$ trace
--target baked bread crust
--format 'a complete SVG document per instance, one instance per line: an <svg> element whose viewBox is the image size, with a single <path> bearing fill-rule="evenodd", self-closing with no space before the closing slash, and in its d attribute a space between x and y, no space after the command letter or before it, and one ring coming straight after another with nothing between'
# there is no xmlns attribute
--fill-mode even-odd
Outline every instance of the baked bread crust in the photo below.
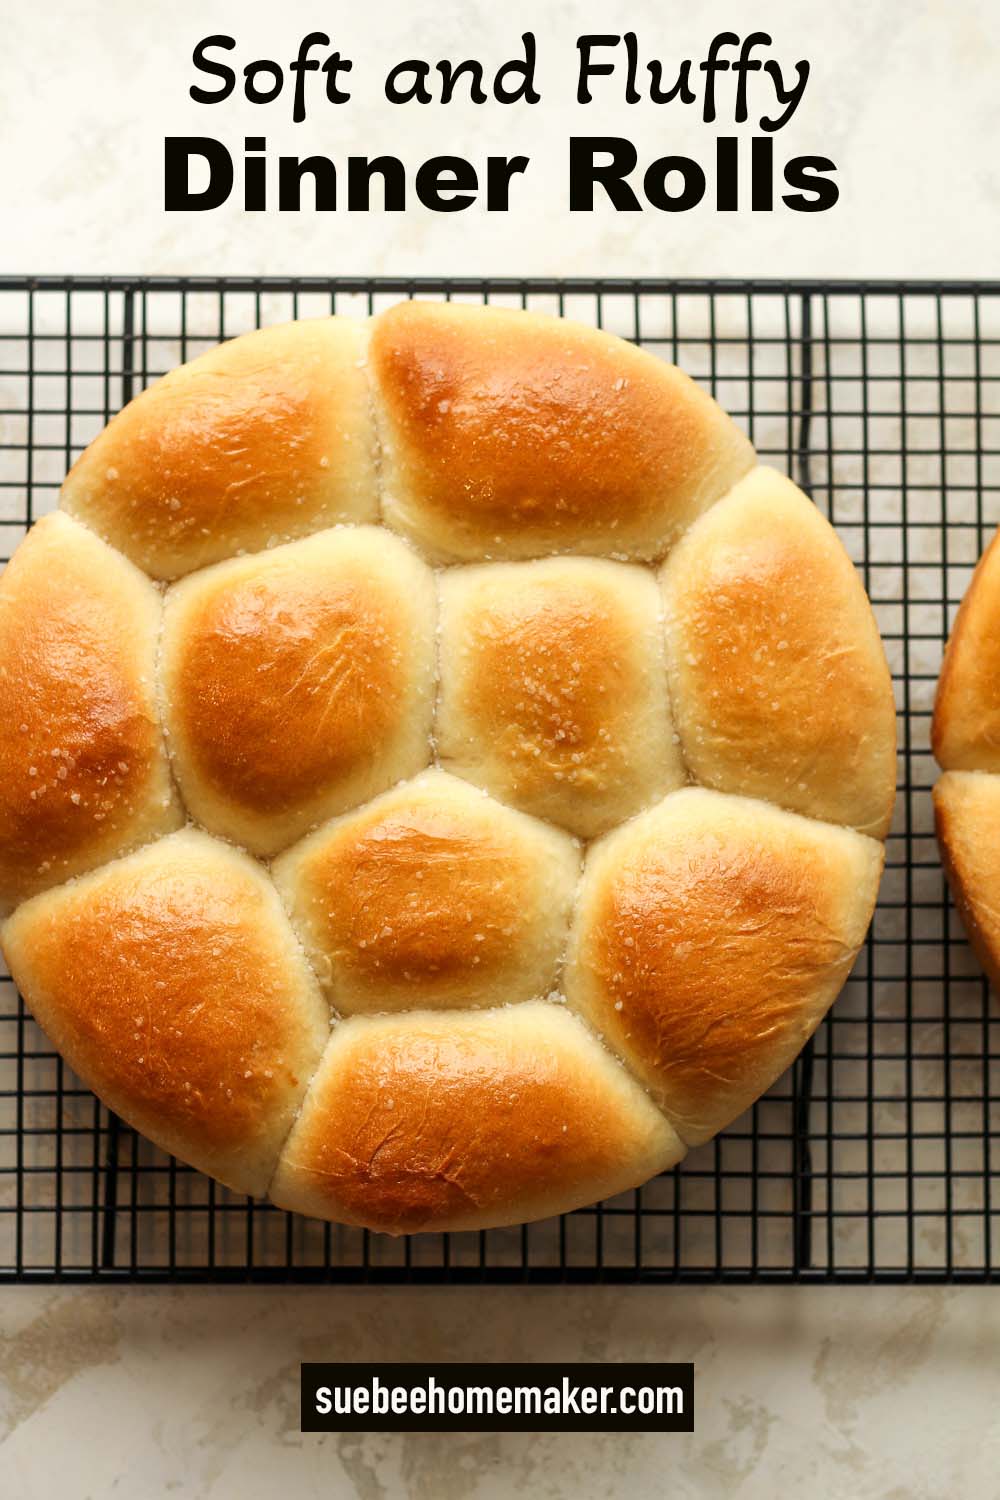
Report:
<svg viewBox="0 0 1000 1500"><path fill-rule="evenodd" d="M994 895L1000 884L1000 777L986 771L946 771L933 790L936 832L947 877L957 908L972 947L994 988L1000 988L1000 916Z"/></svg>
<svg viewBox="0 0 1000 1500"><path fill-rule="evenodd" d="M612 1195L677 1163L686 1149L666 1119L585 1027L559 1006L536 1001L484 1011L350 1019L337 1028L285 1148L270 1192L277 1206L398 1234L446 1226L459 1230L516 1223L560 1212L567 1201Z"/></svg>
<svg viewBox="0 0 1000 1500"><path fill-rule="evenodd" d="M502 309L410 302L391 308L375 322L370 353L382 451L383 503L386 522L408 536L437 561L514 559L569 551L649 560L659 557L692 519L727 491L756 462L751 443L689 377L642 350L567 320Z"/></svg>
<svg viewBox="0 0 1000 1500"><path fill-rule="evenodd" d="M932 749L941 769L1000 772L1000 568L1000 534L996 535L980 559L956 617L945 652L937 690L932 727Z"/></svg>
<svg viewBox="0 0 1000 1500"><path fill-rule="evenodd" d="M72 883L55 888L21 905L4 926L4 952L39 1021L65 1058L114 1111L173 1153L241 1192L262 1195L327 1037L329 1018L316 981L290 931L275 890L258 863L201 831L183 829Z"/></svg>
<svg viewBox="0 0 1000 1500"><path fill-rule="evenodd" d="M937 688L931 735L934 756L944 772L934 788L935 827L942 859L955 904L972 947L995 990L1000 988L1000 926L995 909L1000 873L996 852L1000 845L1000 533L982 555L961 604L948 641Z"/></svg>
<svg viewBox="0 0 1000 1500"><path fill-rule="evenodd" d="M694 779L704 785L757 798L884 839L889 831L895 791L895 710L891 679L882 644L861 581L831 526L795 484L771 469L759 466L691 527L662 568L671 692L684 757Z"/></svg>
<svg viewBox="0 0 1000 1500"><path fill-rule="evenodd" d="M849 829L826 826L765 803L691 787L678 792L590 847L577 907L566 980L567 998L629 1063L689 1146L705 1142L749 1106L793 1061L839 992L871 920L884 855L882 845Z"/></svg>
<svg viewBox="0 0 1000 1500"><path fill-rule="evenodd" d="M430 1007L504 1005L546 994L557 985L582 860L577 842L549 825L521 814L439 769L432 769L343 817L332 820L275 861L271 873L331 1004L344 1014Z"/></svg>
<svg viewBox="0 0 1000 1500"><path fill-rule="evenodd" d="M349 319L305 320L257 331L217 347L177 368L131 401L102 431L73 466L62 488L61 507L91 527L154 578L171 579L244 551L256 551L339 523L374 521L378 515L374 434L365 372L365 326Z"/></svg>
<svg viewBox="0 0 1000 1500"><path fill-rule="evenodd" d="M586 839L600 834L685 782L685 769L671 715L662 613L653 576L648 569L599 559L560 557L522 563L448 569L441 580L441 674L436 747L442 765L514 805Z"/></svg>
<svg viewBox="0 0 1000 1500"><path fill-rule="evenodd" d="M155 699L155 660L162 605L154 586L124 558L64 514L58 513L40 519L14 555L0 586L0 907L7 911L24 898L82 872L181 824L184 818L170 779Z"/></svg>
<svg viewBox="0 0 1000 1500"><path fill-rule="evenodd" d="M744 1110L793 1058L839 991L871 917L893 798L895 740L891 684L869 605L837 537L790 481L761 467L741 430L683 373L605 333L529 313L406 303L363 325L335 318L265 330L213 350L150 388L109 424L67 476L60 514L38 523L0 584L0 895L13 910L0 932L9 966L35 1016L82 1079L139 1131L227 1185L303 1212L394 1233L513 1225L637 1186Z"/></svg>
<svg viewBox="0 0 1000 1500"><path fill-rule="evenodd" d="M191 575L166 591L161 653L162 709L173 766L187 808L200 822L262 856L272 856L321 821L364 802L427 765L434 697L436 600L433 574L404 544L378 527L338 528L252 556L232 559Z"/></svg>

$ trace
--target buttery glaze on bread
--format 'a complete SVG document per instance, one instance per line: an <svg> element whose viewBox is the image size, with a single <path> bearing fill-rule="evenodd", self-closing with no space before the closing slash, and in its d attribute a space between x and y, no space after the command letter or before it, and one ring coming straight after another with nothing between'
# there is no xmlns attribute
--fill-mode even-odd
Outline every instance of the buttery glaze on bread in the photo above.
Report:
<svg viewBox="0 0 1000 1500"><path fill-rule="evenodd" d="M642 1079L688 1145L709 1139L756 1099L796 1057L839 991L871 920L884 858L883 846L874 840L785 812L769 804L687 787L591 847L577 908L566 983L566 995Z"/></svg>
<svg viewBox="0 0 1000 1500"><path fill-rule="evenodd" d="M580 866L580 852L574 840L545 824L520 814L440 770L431 770L355 812L333 820L276 861L272 872L295 927L335 1008L345 1013L426 1007L500 1005L547 994L557 987Z"/></svg>
<svg viewBox="0 0 1000 1500"><path fill-rule="evenodd" d="M436 1014L414 1011L399 1017L353 1018L335 1029L300 1116L284 1148L270 1192L278 1206L399 1234L447 1225L454 1231L514 1223L559 1212L568 1199L586 1202L616 1193L676 1163L685 1152L681 1140L639 1087L575 1018L558 1006L537 1002L474 1013Z"/></svg>
<svg viewBox="0 0 1000 1500"><path fill-rule="evenodd" d="M435 590L431 573L403 544L374 526L324 531L308 539L200 571L167 591L162 644L164 716L176 774L187 807L203 824L263 855L273 855L322 819L359 804L427 765L434 690Z"/></svg>
<svg viewBox="0 0 1000 1500"><path fill-rule="evenodd" d="M259 865L231 847L194 830L182 830L70 884L45 893L22 905L3 927L3 950L38 1020L72 1068L88 1080L110 1108L172 1152L241 1192L262 1194L328 1034L328 1014L316 981L289 929L276 893Z"/></svg>
<svg viewBox="0 0 1000 1500"><path fill-rule="evenodd" d="M441 764L526 811L550 820L585 838L595 836L684 782L685 772L671 719L660 603L652 574L646 569L595 559L563 558L449 570L441 582L441 681L436 740Z"/></svg>
<svg viewBox="0 0 1000 1500"><path fill-rule="evenodd" d="M971 944L993 987L1000 990L1000 921L998 915L1000 828L1000 536L995 536L980 560L956 617L947 646L938 685L932 727L932 749L944 773L934 788L935 827L944 865L956 906Z"/></svg>
<svg viewBox="0 0 1000 1500"><path fill-rule="evenodd" d="M693 525L662 568L672 698L684 756L696 782L758 798L885 839L891 822L895 782L895 710L891 679L877 628L860 580L830 524L791 481L763 466L738 483L729 495Z"/></svg>
<svg viewBox="0 0 1000 1500"><path fill-rule="evenodd" d="M28 896L102 863L125 850L179 826L183 818L172 789L155 701L155 654L162 607L156 590L137 569L79 524L58 512L37 522L4 573L0 593L0 906L6 911Z"/></svg>
<svg viewBox="0 0 1000 1500"><path fill-rule="evenodd" d="M501 309L404 302L379 317L373 329L370 356L383 456L383 507L387 523L413 539L438 561L525 558L559 550L641 558L659 557L687 524L755 464L753 449L744 435L685 374L647 353L592 329L554 318Z"/></svg>
<svg viewBox="0 0 1000 1500"><path fill-rule="evenodd" d="M86 523L155 578L174 578L242 551L254 551L346 521L374 521L378 515L374 437L364 365L364 328L352 320L329 318L261 330L222 345L177 368L129 403L89 446L67 476L61 496L62 508Z"/></svg>
<svg viewBox="0 0 1000 1500"><path fill-rule="evenodd" d="M746 1108L791 1060L834 999L865 933L877 887L894 783L894 719L890 681L868 603L836 536L788 480L759 467L741 430L684 374L618 339L556 319L470 307L407 303L362 325L334 317L237 338L166 377L119 414L72 468L58 514L36 526L0 583L0 899L13 909L0 940L27 1003L69 1063L111 1108L154 1141L234 1188L306 1213L396 1233L512 1225L640 1185Z"/></svg>

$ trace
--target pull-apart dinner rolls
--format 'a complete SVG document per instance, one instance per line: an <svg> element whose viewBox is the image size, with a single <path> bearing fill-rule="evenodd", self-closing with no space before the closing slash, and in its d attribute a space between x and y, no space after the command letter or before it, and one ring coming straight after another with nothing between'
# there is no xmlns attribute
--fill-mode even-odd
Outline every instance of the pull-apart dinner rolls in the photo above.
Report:
<svg viewBox="0 0 1000 1500"><path fill-rule="evenodd" d="M527 311L425 301L390 307L365 320L328 316L246 334L179 367L132 401L78 459L63 485L60 513L34 527L0 583L0 897L3 949L26 1003L66 1060L107 1105L157 1144L233 1188L299 1212L393 1234L509 1226L638 1188L744 1112L795 1058L845 982L871 918L893 803L895 716L890 675L860 579L831 527L789 479L758 465L749 438L704 387L654 353L595 329ZM971 830L992 816L992 786L954 782L938 795L955 878L989 885ZM988 694L961 690L940 744L990 744ZM1000 945L983 913L971 915L987 957ZM985 661L991 641L965 612Z"/></svg>

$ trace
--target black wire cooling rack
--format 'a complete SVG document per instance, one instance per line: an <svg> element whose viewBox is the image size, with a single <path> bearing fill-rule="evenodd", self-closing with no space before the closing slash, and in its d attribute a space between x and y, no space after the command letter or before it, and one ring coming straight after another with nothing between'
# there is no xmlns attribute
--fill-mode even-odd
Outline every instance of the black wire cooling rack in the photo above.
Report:
<svg viewBox="0 0 1000 1500"><path fill-rule="evenodd" d="M160 1153L107 1113L62 1064L5 978L0 1003L0 1281L347 1281L351 1282L992 1281L1000 1278L998 1018L951 909L933 841L929 720L943 641L976 559L1000 517L1000 284L629 281L166 278L0 278L0 552L5 559L33 519L53 508L65 469L112 414L151 379L221 339L261 324L334 311L362 316L407 295L532 307L599 324L677 362L708 387L748 430L763 458L792 474L836 525L870 592L893 671L900 725L900 789L882 892L871 934L844 993L796 1067L722 1136L643 1189L563 1218L519 1229L398 1241L297 1218L235 1196Z"/></svg>

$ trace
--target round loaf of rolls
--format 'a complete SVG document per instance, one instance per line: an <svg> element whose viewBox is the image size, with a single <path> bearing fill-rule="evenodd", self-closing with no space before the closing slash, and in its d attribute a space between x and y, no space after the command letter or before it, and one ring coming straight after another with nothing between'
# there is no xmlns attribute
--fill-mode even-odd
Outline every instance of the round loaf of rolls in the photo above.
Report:
<svg viewBox="0 0 1000 1500"><path fill-rule="evenodd" d="M393 1233L482 1229L558 1213L640 1185L744 1112L796 1057L842 986L871 920L895 792L895 717L891 680L867 596L834 531L790 480L762 466L740 428L685 374L619 339L558 319L478 307L406 302L365 323L332 317L246 334L175 370L132 401L86 449L64 482L60 510L35 524L0 581L0 892L3 953L29 1008L69 1064L114 1112L165 1149L233 1189L306 1214Z"/></svg>
<svg viewBox="0 0 1000 1500"><path fill-rule="evenodd" d="M954 622L939 679L932 725L932 748L943 773L934 788L935 826L947 877L970 942L994 988L1000 989L1000 915L995 894L1000 883L1000 532L980 560Z"/></svg>

